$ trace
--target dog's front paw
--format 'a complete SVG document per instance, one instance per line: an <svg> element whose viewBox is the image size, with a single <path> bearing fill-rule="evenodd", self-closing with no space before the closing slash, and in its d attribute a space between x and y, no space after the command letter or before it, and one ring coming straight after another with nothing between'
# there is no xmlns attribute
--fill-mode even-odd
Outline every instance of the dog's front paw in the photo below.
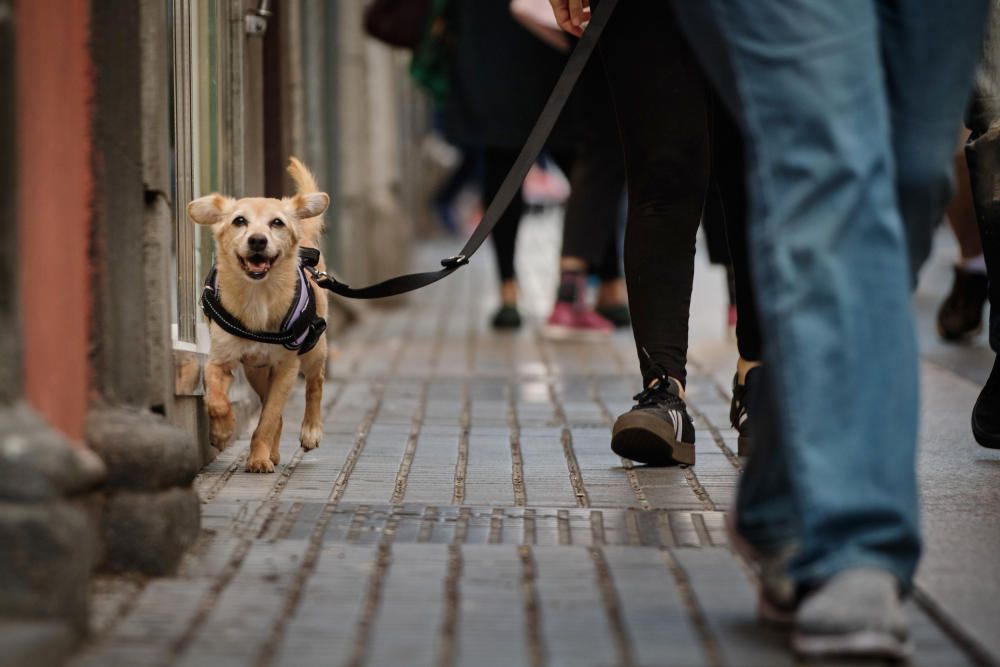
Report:
<svg viewBox="0 0 1000 667"><path fill-rule="evenodd" d="M221 451L224 450L232 439L235 428L235 415L231 409L229 412L220 416L214 416L210 417L209 432L209 441L212 446Z"/></svg>
<svg viewBox="0 0 1000 667"><path fill-rule="evenodd" d="M247 463L245 470L250 473L272 473L275 471L275 467L270 458L250 458Z"/></svg>
<svg viewBox="0 0 1000 667"><path fill-rule="evenodd" d="M309 451L318 447L322 439L322 428L317 426L309 426L303 425L300 431L300 443L303 449Z"/></svg>

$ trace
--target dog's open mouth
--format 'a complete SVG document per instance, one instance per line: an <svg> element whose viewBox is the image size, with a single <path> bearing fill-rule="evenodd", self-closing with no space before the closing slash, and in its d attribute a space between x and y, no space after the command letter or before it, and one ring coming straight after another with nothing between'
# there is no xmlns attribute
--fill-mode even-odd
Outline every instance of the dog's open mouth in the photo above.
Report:
<svg viewBox="0 0 1000 667"><path fill-rule="evenodd" d="M268 257L260 253L254 253L245 258L237 254L237 256L243 269L248 276L256 281L265 278L278 256Z"/></svg>

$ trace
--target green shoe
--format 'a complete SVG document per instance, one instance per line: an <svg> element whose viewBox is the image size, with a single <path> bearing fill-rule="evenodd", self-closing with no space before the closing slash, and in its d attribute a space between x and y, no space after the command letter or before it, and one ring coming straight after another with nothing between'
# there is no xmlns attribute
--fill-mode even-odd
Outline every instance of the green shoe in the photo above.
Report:
<svg viewBox="0 0 1000 667"><path fill-rule="evenodd" d="M516 306L503 304L494 315L491 323L493 328L497 330L515 330L520 328L522 324L521 316Z"/></svg>
<svg viewBox="0 0 1000 667"><path fill-rule="evenodd" d="M631 321L629 309L626 304L621 303L595 307L597 313L610 322L617 328L626 328L631 326Z"/></svg>

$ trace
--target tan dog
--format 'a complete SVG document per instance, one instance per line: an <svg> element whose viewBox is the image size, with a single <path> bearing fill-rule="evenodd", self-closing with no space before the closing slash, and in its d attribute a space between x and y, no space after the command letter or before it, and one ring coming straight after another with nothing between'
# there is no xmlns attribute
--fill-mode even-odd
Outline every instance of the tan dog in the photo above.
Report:
<svg viewBox="0 0 1000 667"><path fill-rule="evenodd" d="M288 169L299 190L292 198L246 198L235 200L215 193L192 201L186 209L192 222L212 226L215 239L217 268L216 283L222 306L251 331L279 331L299 288L299 246L317 248L324 225L321 215L329 205L329 195L318 191L313 175L293 156ZM260 343L225 332L216 322L210 322L211 350L205 370L206 404L210 420L210 443L221 451L233 437L236 420L227 394L238 364L242 363L245 373L262 403L261 417L253 434L246 468L247 472L273 472L278 461L283 408L300 370L306 378L306 408L300 432L300 444L308 451L318 446L322 437L321 400L327 354L326 335L322 334L314 348L302 355L279 344ZM309 279L308 284L316 295L316 315L326 318L328 306L324 292ZM318 270L326 270L321 261Z"/></svg>

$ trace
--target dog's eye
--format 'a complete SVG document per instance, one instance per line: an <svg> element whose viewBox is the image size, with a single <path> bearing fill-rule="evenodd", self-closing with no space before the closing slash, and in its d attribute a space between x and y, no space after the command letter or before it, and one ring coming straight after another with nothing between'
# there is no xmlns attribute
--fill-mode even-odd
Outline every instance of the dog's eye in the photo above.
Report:
<svg viewBox="0 0 1000 667"><path fill-rule="evenodd" d="M232 222L233 225L238 226L247 226L247 220L242 216L237 216Z"/></svg>
<svg viewBox="0 0 1000 667"><path fill-rule="evenodd" d="M285 226L285 223L280 219L275 219L271 221L270 226L276 228Z"/></svg>

